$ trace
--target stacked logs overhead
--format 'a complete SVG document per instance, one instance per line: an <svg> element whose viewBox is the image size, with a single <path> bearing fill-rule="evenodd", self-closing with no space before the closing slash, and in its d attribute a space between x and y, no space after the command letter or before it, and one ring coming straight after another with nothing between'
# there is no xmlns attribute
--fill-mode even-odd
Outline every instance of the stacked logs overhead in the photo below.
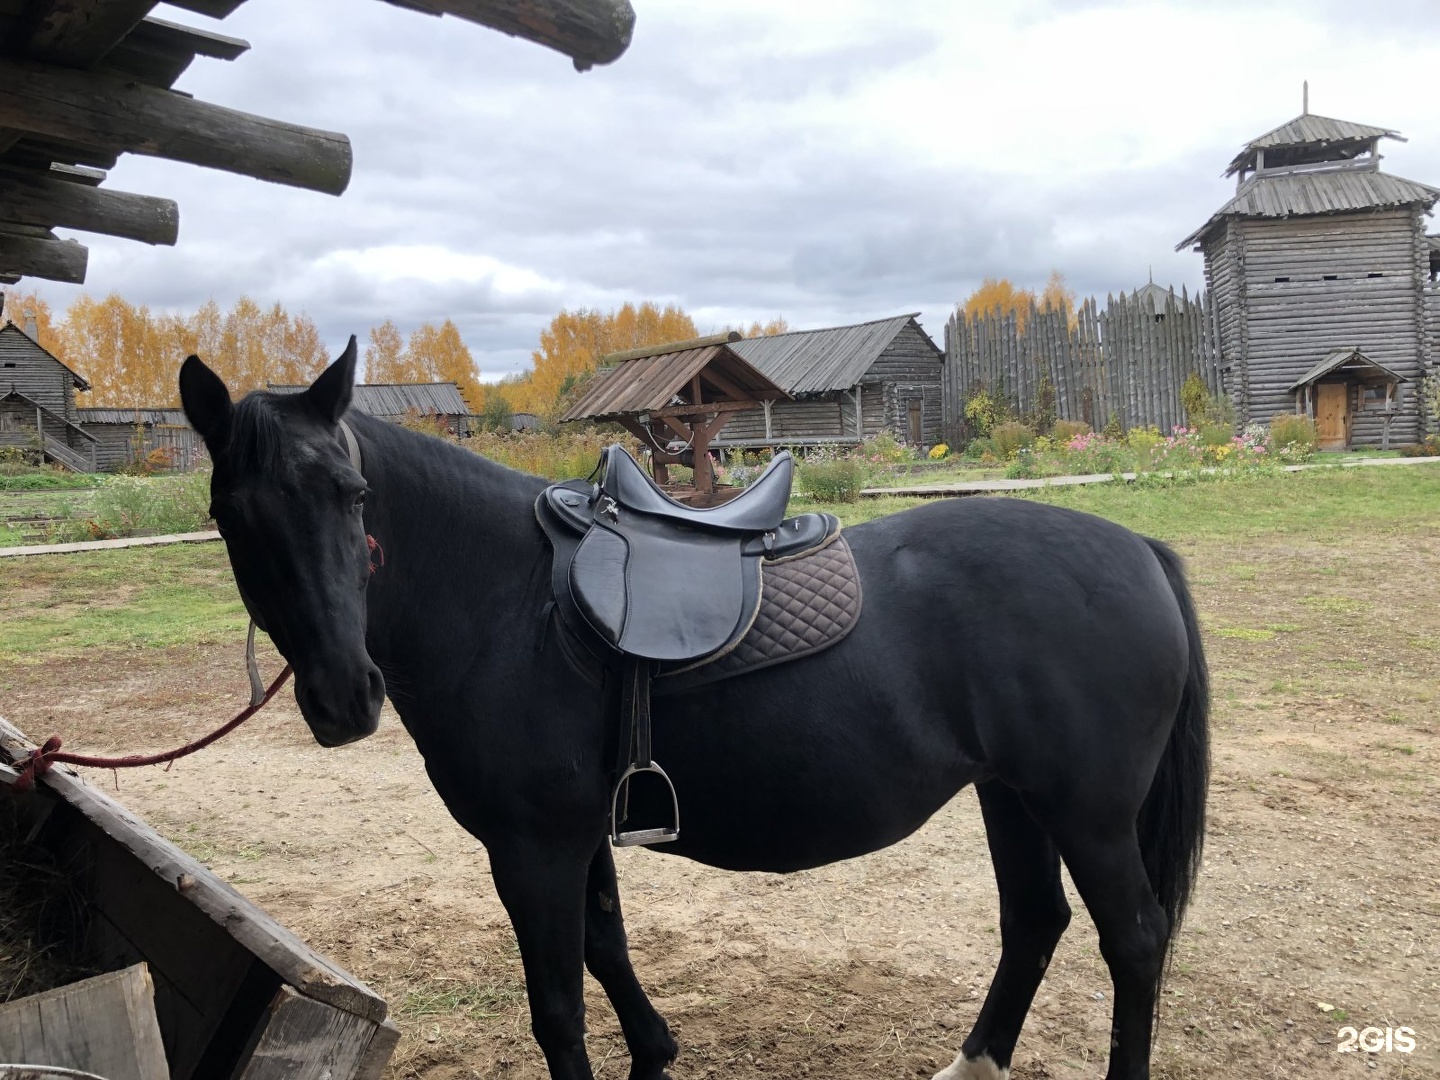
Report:
<svg viewBox="0 0 1440 1080"><path fill-rule="evenodd" d="M351 176L352 152L347 136L199 101L170 87L197 56L231 61L250 49L247 42L206 29L178 24L149 14L157 0L0 0L0 283L12 283L24 275L80 284L85 279L88 251L78 240L57 238L55 228L104 234L152 244L174 245L179 233L179 210L174 201L103 187L107 172L124 152L163 158L335 195L344 191ZM448 14L542 44L570 56L578 70L616 59L628 46L635 16L627 0L388 0L396 5L436 15ZM245 0L172 0L170 5L218 20L232 14ZM314 0L339 6L374 0Z"/></svg>

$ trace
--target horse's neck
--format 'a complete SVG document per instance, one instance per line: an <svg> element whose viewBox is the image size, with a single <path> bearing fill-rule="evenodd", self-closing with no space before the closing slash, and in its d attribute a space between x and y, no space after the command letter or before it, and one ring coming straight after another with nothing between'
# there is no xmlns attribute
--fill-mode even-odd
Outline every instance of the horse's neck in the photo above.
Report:
<svg viewBox="0 0 1440 1080"><path fill-rule="evenodd" d="M366 525L383 552L384 564L375 570L369 588L367 639L372 643L372 659L399 679L417 681L433 677L432 667L443 669L484 649L489 636L500 631L541 575L536 572L546 553L534 515L533 502L546 481L515 472L461 448L373 419L362 427L364 471L373 494L367 504Z"/></svg>

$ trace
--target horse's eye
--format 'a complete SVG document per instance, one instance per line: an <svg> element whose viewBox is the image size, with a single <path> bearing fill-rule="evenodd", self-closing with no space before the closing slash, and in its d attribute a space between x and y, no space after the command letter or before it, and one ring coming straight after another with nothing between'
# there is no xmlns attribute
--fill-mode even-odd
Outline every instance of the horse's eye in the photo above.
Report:
<svg viewBox="0 0 1440 1080"><path fill-rule="evenodd" d="M356 509L361 508L365 504L366 493L363 489L355 495L353 504Z"/></svg>

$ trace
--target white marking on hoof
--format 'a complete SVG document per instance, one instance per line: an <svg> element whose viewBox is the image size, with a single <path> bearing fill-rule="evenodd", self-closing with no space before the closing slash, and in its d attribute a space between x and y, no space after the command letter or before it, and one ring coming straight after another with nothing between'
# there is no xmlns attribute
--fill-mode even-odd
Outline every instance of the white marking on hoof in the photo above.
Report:
<svg viewBox="0 0 1440 1080"><path fill-rule="evenodd" d="M987 1053L976 1059L967 1059L962 1052L951 1065L934 1076L932 1080L1008 1080L1010 1073L1008 1068L999 1067Z"/></svg>

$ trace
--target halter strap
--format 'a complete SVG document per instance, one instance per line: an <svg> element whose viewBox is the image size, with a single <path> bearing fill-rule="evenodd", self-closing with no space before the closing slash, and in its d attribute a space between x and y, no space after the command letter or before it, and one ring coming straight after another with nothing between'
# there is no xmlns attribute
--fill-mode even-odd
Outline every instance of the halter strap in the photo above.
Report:
<svg viewBox="0 0 1440 1080"><path fill-rule="evenodd" d="M339 430L343 438L351 465L357 471L363 474L361 454L358 441L347 423L342 419L338 421Z"/></svg>
<svg viewBox="0 0 1440 1080"><path fill-rule="evenodd" d="M255 637L257 623L252 614L247 635L245 661L251 692L250 708L258 708L265 698L266 688L260 674L255 651ZM347 423L341 418L338 425L352 467L363 475L362 462L358 441ZM372 574L377 565L373 561L373 552L380 550L380 565L383 565L383 552L376 541L367 535L367 539L372 555ZM247 601L246 609L254 610ZM245 599L242 589L241 596Z"/></svg>

